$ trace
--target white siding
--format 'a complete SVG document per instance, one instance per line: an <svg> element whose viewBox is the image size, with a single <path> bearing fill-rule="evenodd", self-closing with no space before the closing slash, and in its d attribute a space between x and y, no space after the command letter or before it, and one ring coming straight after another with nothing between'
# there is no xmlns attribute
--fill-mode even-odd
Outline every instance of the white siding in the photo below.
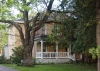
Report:
<svg viewBox="0 0 100 71"><path fill-rule="evenodd" d="M9 57L12 56L13 52L12 50L15 46L15 28L16 27L12 26L10 28L9 26L8 35L8 49Z"/></svg>

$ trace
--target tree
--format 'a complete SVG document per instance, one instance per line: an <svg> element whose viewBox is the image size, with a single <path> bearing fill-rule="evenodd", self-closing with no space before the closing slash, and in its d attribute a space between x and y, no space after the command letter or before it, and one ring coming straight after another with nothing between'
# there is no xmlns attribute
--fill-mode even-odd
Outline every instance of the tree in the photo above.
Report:
<svg viewBox="0 0 100 71"><path fill-rule="evenodd" d="M100 52L99 49L100 49L99 45L100 47L100 23L99 25L100 21L100 0L81 0L83 1L79 0L70 0L74 3L69 7L72 9L68 9L72 11L73 12L69 12L74 15L74 17L78 19L77 25L77 29L75 34L75 38L77 38L76 42L75 42L75 46L79 47L78 48L79 50L80 46L81 45L82 45L81 47L83 50L85 46L86 46L85 50L87 47L95 47L93 48L94 50L96 46L96 48L97 56ZM100 56L99 58L100 54L98 57L98 71L100 71ZM62 1L63 3L61 5L63 10L65 7L65 3L68 1L64 0ZM77 43L78 41L79 46L76 45ZM85 35L87 36L84 36L84 34L85 32L86 33ZM76 47L74 48L77 49ZM65 10L64 12L66 12Z"/></svg>
<svg viewBox="0 0 100 71"><path fill-rule="evenodd" d="M60 21L63 26L60 26L58 31L59 32L63 33L62 34L60 38L58 36L57 40L60 39L58 40L62 39L62 42L65 43L67 43L64 46L67 44L71 44L72 45L72 49L73 49L78 52L81 52L92 47L96 47L96 29L95 18L96 16L95 9L96 11L95 2L94 0L83 1L77 0L68 1L66 0L62 0L62 2L60 6L61 8L62 11L63 9L62 13L67 14L67 18L64 18L64 20ZM55 28L54 30L56 31ZM92 33L94 34L91 34Z"/></svg>
<svg viewBox="0 0 100 71"><path fill-rule="evenodd" d="M45 0L42 1L40 0L35 0L37 1L33 0L2 0L2 2L0 4L1 8L0 9L1 13L0 15L1 19L0 17L0 22L8 23L15 26L18 31L19 32L21 41L24 48L24 62L23 60L24 65L29 66L33 66L34 64L33 60L32 59L32 51L34 43L34 40L35 32L38 30L44 25L48 18L51 12L52 5L54 1L54 0L47 1L50 3L48 3L47 4ZM40 13L37 13L35 17L30 20L29 20L29 16L28 16L31 9L32 11L32 7L36 5L33 4L37 2L38 1L40 1L37 3L41 2L42 3L44 1L45 2L47 7L43 17L38 21L38 24L37 21L40 17ZM24 25L23 23L25 31L25 36L23 33L22 28L18 23L14 22L13 17L14 19L14 17L10 11L12 9L15 8L14 10L16 9L21 12L20 17L21 15L24 19ZM30 25L30 21L32 22L32 25ZM7 16L10 15L12 16Z"/></svg>
<svg viewBox="0 0 100 71"><path fill-rule="evenodd" d="M92 48L91 47L97 48L98 51L99 49L100 43L100 35L99 37L100 31L100 23L99 25L100 19L100 1L98 0L84 0L82 1L78 0L74 0L75 5L74 8L75 12L76 10L76 14L74 11L74 15L78 18L78 24L77 22L78 28L77 26L78 30L75 32L79 32L75 34L75 37L78 37L77 42L78 42L79 41L79 44L80 43L83 42L83 45L81 46L86 46L86 49L88 47ZM98 71L100 71L100 59L98 55ZM79 40L79 37L80 39L82 36L83 40L82 38L81 42ZM84 36L84 31L86 34L85 35L87 36ZM99 53L100 51L97 52ZM80 36L77 36L78 35Z"/></svg>
<svg viewBox="0 0 100 71"><path fill-rule="evenodd" d="M72 48L77 51L79 52L83 52L83 57L82 61L84 64L84 58L86 51L87 53L89 49L93 47L96 47L96 26L95 22L96 16L96 1L92 0L84 1L83 2L78 0L76 0L76 4L75 9L77 13L76 14L77 18L78 16L77 21L77 29L75 34L74 37L78 39L74 42L74 43Z"/></svg>
<svg viewBox="0 0 100 71"><path fill-rule="evenodd" d="M50 41L56 42L52 40L55 40L55 38L58 42L58 40L60 41L60 45L62 45L64 47L69 47L67 46L71 44L71 47L72 51L79 53L82 53L84 58L85 55L83 55L87 52L88 52L89 49L93 47L95 48L96 46L96 1L94 0L81 0L83 1L77 0L72 0L68 1L66 0L62 0L61 4L60 5L60 10L61 8L60 14L62 10L62 14L63 13L68 15L68 17L61 21L60 21L63 26L59 26L61 27L57 26L59 27L59 31L58 29L57 31L63 34L58 37L56 37L54 30L56 31L54 28L53 31L51 35L48 37L51 38L49 37L54 38ZM83 61L84 64L84 59L82 59Z"/></svg>
<svg viewBox="0 0 100 71"><path fill-rule="evenodd" d="M96 0L96 24L97 22L96 31L96 35L97 45L99 48L100 44L100 35L99 37L100 31L100 23L99 25L100 21L100 1L98 0ZM98 57L98 66L97 64L98 68L98 71L100 71L100 57ZM99 52L100 52L100 51L99 50ZM100 56L100 55L99 54L99 56Z"/></svg>

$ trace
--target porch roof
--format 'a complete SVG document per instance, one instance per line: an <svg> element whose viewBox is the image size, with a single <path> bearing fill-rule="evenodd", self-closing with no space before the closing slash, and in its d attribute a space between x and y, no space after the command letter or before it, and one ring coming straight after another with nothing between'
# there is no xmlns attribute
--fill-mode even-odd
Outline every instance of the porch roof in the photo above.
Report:
<svg viewBox="0 0 100 71"><path fill-rule="evenodd" d="M47 37L47 35L44 35L43 34L35 36L35 39L33 40L42 39L46 39Z"/></svg>

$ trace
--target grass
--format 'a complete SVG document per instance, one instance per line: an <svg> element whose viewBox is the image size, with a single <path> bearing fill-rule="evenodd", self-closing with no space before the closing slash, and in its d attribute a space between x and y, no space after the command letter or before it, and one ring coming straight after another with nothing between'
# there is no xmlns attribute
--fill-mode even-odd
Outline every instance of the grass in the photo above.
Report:
<svg viewBox="0 0 100 71"><path fill-rule="evenodd" d="M97 71L97 70L96 66L91 66L78 64L59 64L45 65L36 65L33 67L27 67L21 66L17 66L13 64L12 65L10 64L3 64L3 66L6 66L11 67L20 71Z"/></svg>

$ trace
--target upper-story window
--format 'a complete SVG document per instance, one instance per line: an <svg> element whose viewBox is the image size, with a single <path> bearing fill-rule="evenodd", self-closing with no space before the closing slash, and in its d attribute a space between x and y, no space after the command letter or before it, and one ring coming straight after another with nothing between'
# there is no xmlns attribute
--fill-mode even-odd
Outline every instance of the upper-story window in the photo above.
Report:
<svg viewBox="0 0 100 71"><path fill-rule="evenodd" d="M54 29L57 36L58 34L58 25L56 24L54 24Z"/></svg>
<svg viewBox="0 0 100 71"><path fill-rule="evenodd" d="M45 35L45 24L42 28L42 34Z"/></svg>

